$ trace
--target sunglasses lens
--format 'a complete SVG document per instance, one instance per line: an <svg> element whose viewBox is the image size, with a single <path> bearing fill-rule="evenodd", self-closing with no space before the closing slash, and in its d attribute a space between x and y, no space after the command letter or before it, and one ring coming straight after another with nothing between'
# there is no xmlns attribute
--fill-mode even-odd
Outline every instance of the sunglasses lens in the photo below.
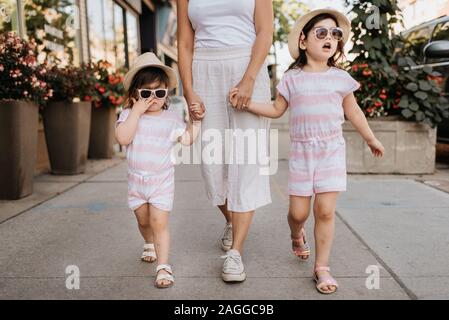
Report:
<svg viewBox="0 0 449 320"><path fill-rule="evenodd" d="M166 97L167 92L164 90L157 90L156 89L155 94L156 97L161 99Z"/></svg>
<svg viewBox="0 0 449 320"><path fill-rule="evenodd" d="M140 93L141 98L145 99L150 98L151 94L151 91L149 90L141 90Z"/></svg>
<svg viewBox="0 0 449 320"><path fill-rule="evenodd" d="M332 36L335 40L340 41L343 37L343 33L341 29L334 28L336 29L332 29Z"/></svg>
<svg viewBox="0 0 449 320"><path fill-rule="evenodd" d="M328 30L325 28L317 28L316 31L316 37L321 40L321 39L325 39L328 33Z"/></svg>

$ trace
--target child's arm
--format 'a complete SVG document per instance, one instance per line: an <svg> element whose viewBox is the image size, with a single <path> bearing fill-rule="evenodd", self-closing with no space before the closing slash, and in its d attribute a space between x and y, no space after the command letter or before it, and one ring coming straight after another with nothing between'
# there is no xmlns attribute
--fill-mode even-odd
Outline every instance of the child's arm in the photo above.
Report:
<svg viewBox="0 0 449 320"><path fill-rule="evenodd" d="M205 110L203 106L197 103L195 103L189 106L189 111L195 115L195 118L200 120L194 120L190 117L187 127L184 133L179 137L177 141L183 145L189 146L193 144L197 137L200 131L201 127L201 121L205 115Z"/></svg>
<svg viewBox="0 0 449 320"><path fill-rule="evenodd" d="M285 112L287 110L288 104L286 100L282 95L278 93L276 99L273 103L263 103L251 102L250 105L242 109L251 112L258 115L270 118L278 118L282 116ZM233 107L236 107L237 103L235 97L238 91L239 90L235 88L230 91L230 101Z"/></svg>
<svg viewBox="0 0 449 320"><path fill-rule="evenodd" d="M352 124L362 137L367 143L371 150L374 156L378 157L382 157L385 151L383 146L381 142L377 139L369 126L368 122L364 114L358 105L353 92L344 98L343 103L344 112L347 118Z"/></svg>
<svg viewBox="0 0 449 320"><path fill-rule="evenodd" d="M178 142L182 144L182 145L189 146L193 144L193 143L196 139L200 131L201 127L201 121L198 121L190 119L187 125L187 127L184 133L178 138Z"/></svg>
<svg viewBox="0 0 449 320"><path fill-rule="evenodd" d="M132 141L136 133L139 119L142 114L146 111L148 107L148 103L142 100L139 100L134 103L129 115L126 120L121 123L119 123L115 130L115 134L117 142L121 145L129 145ZM132 100L135 101L135 99Z"/></svg>

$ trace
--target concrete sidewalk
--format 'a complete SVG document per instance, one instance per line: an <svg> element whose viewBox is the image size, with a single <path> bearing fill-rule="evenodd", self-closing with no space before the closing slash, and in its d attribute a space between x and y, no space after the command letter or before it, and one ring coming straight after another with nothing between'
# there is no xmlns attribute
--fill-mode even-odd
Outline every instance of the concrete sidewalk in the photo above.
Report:
<svg viewBox="0 0 449 320"><path fill-rule="evenodd" d="M211 206L206 198L200 172L197 166L177 166L175 205L171 218L172 244L171 261L174 266L176 284L172 289L160 290L153 287L155 264L150 265L139 261L142 243L134 216L128 209L126 203L126 163L121 159L115 159L81 179L74 177L41 176L38 180L46 184L47 196L33 204L19 208L12 202L0 202L0 242L0 299L296 299L406 299L449 298L449 250L449 194L417 181L421 179L435 185L449 180L446 174L427 177L365 176L350 176L348 192L339 197L336 234L331 262L333 273L340 285L340 290L334 295L324 296L316 292L311 278L313 262L301 262L290 253L289 229L286 220L288 201L286 190L288 170L287 162L280 162L279 173L271 178L273 203L258 211L250 231L243 257L248 277L244 283L229 285L221 280L222 252L218 244L225 221L217 209ZM80 270L80 290L66 289L66 267L75 264ZM368 289L365 284L369 275L365 271L371 265L380 267L380 289ZM312 217L307 225L310 243L313 225Z"/></svg>

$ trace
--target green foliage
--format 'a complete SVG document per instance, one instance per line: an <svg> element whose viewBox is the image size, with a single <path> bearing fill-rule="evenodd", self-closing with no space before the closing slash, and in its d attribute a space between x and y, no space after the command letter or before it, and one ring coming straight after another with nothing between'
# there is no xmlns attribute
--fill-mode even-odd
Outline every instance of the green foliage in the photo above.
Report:
<svg viewBox="0 0 449 320"><path fill-rule="evenodd" d="M400 115L406 119L424 123L434 127L445 118L449 118L449 107L447 99L443 97L441 84L443 80L441 74L433 71L431 67L417 68L417 57L412 50L401 50L405 48L410 47L401 36L394 35L393 30L394 24L402 24L402 16L395 0L375 0L369 1L359 0L354 2L353 12L357 14L356 18L352 21L354 34L353 39L354 45L349 54L356 54L356 57L349 66L353 77L360 82L361 88L355 94L360 106L367 117L375 117L393 115ZM369 28L375 11L373 5L378 7L378 28Z"/></svg>

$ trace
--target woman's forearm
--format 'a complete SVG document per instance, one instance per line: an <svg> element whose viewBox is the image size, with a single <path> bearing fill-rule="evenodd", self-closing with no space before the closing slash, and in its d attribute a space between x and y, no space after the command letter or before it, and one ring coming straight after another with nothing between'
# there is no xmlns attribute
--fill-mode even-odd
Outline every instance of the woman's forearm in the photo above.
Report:
<svg viewBox="0 0 449 320"><path fill-rule="evenodd" d="M183 87L184 95L187 99L193 92L192 66L194 47L194 31L192 28L188 14L188 0L177 0L177 13L178 29L177 36L178 58L178 66Z"/></svg>
<svg viewBox="0 0 449 320"><path fill-rule="evenodd" d="M189 146L193 144L193 143L196 139L200 131L201 127L201 122L199 121L194 121L194 122L190 119L187 126L186 130L182 136L180 137L178 141L183 145Z"/></svg>
<svg viewBox="0 0 449 320"><path fill-rule="evenodd" d="M178 46L178 66L182 83L184 97L188 100L189 96L193 93L193 85L192 70L193 52L193 48Z"/></svg>
<svg viewBox="0 0 449 320"><path fill-rule="evenodd" d="M257 37L252 49L251 57L250 62L247 68L243 77L245 79L249 79L255 81L258 74L269 52L271 46L272 36L266 33L260 33Z"/></svg>

